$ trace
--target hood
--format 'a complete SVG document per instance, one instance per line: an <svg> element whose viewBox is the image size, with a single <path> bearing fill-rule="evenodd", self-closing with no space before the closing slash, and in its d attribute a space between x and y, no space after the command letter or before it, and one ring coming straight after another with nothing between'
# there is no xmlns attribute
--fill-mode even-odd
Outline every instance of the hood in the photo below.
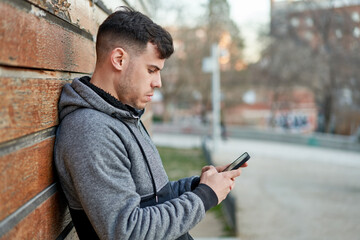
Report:
<svg viewBox="0 0 360 240"><path fill-rule="evenodd" d="M137 115L135 114L126 107L126 105L122 108L116 107L109 103L92 89L81 81L86 78L91 79L88 77L80 78L75 78L71 84L64 85L60 98L59 103L59 117L60 121L64 118L69 114L80 108L87 108L97 110L114 117L114 114L122 118L140 118L141 114Z"/></svg>

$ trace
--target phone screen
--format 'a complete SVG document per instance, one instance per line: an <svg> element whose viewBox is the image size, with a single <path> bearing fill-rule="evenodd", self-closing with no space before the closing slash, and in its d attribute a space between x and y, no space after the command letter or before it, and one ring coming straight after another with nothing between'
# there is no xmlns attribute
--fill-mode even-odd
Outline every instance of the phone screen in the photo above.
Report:
<svg viewBox="0 0 360 240"><path fill-rule="evenodd" d="M223 171L223 172L226 171L237 169L242 165L248 160L250 159L250 155L246 152L245 152L226 168Z"/></svg>

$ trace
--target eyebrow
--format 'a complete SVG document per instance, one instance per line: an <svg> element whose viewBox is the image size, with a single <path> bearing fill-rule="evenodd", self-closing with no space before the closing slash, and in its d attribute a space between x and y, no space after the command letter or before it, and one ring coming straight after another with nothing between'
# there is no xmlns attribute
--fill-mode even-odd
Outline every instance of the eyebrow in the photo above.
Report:
<svg viewBox="0 0 360 240"><path fill-rule="evenodd" d="M162 69L155 65L150 65L147 67L151 67L157 69L155 70L161 71Z"/></svg>

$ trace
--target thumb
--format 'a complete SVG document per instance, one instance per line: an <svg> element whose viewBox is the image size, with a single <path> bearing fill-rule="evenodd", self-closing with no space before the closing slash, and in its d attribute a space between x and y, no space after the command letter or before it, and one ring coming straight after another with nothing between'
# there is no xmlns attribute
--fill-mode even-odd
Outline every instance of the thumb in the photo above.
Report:
<svg viewBox="0 0 360 240"><path fill-rule="evenodd" d="M207 170L205 171L203 172L216 173L218 172L214 166L210 165L210 166L203 167Z"/></svg>
<svg viewBox="0 0 360 240"><path fill-rule="evenodd" d="M202 168L202 172L204 172L208 170L209 170L210 166L208 165L209 166L205 166Z"/></svg>
<svg viewBox="0 0 360 240"><path fill-rule="evenodd" d="M226 177L231 178L235 178L241 175L241 169L235 169L237 170L226 171L228 172L223 172L223 175L224 173Z"/></svg>

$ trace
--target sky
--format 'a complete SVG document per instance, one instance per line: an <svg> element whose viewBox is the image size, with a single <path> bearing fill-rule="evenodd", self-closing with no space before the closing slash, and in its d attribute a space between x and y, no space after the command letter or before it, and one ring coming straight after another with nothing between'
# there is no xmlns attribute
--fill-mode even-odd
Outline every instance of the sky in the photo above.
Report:
<svg viewBox="0 0 360 240"><path fill-rule="evenodd" d="M230 14L232 19L236 22L239 27L245 42L244 57L245 61L252 62L258 60L262 46L258 39L258 34L260 29L269 28L270 16L270 0L228 0L230 7ZM162 6L170 10L159 11L157 16L159 20L166 23L170 23L176 21L170 13L172 8L177 5L186 6L185 13L188 18L181 20L183 21L196 22L196 16L199 15L203 8L201 6L206 4L208 0L180 0L182 1L174 0L169 0Z"/></svg>
<svg viewBox="0 0 360 240"><path fill-rule="evenodd" d="M259 40L258 42L258 34L260 30L265 28L269 29L270 17L270 0L251 0L247 1L243 0L228 0L231 7L231 17L238 25L244 38L245 42L244 57L246 61L253 62L258 60L260 52L263 46Z"/></svg>
<svg viewBox="0 0 360 240"><path fill-rule="evenodd" d="M259 57L262 45L258 40L258 34L261 28L268 28L270 19L270 0L227 0L231 8L231 18L237 23L239 27L245 42L244 57L245 61L252 62L256 61ZM185 16L189 16L189 21L196 21L196 13L201 11L201 5L205 4L208 0L164 0L162 5L165 9L165 11L160 11L157 17L161 22L167 23L177 21L169 13L172 8L177 5L182 6L186 6L185 12ZM112 9L122 2L119 0L104 0L102 1ZM132 3L137 1L128 1ZM164 23L157 22L161 25Z"/></svg>

